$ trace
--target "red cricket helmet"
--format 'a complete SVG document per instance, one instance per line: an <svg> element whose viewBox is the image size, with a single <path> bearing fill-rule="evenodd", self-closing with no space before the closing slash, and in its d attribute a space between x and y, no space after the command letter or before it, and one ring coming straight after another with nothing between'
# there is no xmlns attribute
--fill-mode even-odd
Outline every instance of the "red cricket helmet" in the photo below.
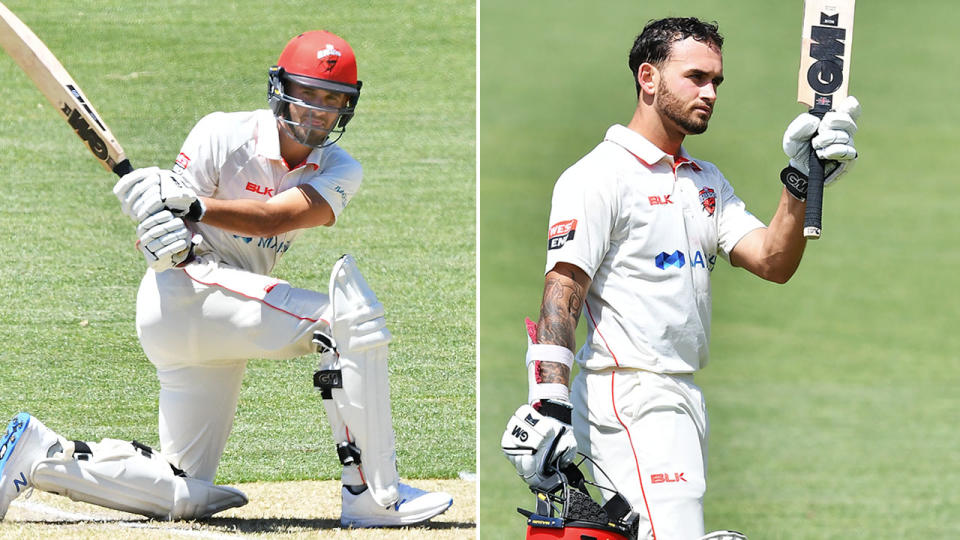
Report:
<svg viewBox="0 0 960 540"><path fill-rule="evenodd" d="M269 71L268 100L275 115L286 132L302 144L315 147L323 147L332 144L341 137L345 127L353 116L359 98L362 82L358 80L356 59L353 50L345 40L330 32L321 30L302 33L290 40L282 52L277 62ZM287 91L290 83L347 95L347 106L333 107L307 103L290 95ZM291 105L310 111L325 113L336 112L338 116L328 130L296 121L290 115ZM337 134L333 140L329 138L330 133Z"/></svg>

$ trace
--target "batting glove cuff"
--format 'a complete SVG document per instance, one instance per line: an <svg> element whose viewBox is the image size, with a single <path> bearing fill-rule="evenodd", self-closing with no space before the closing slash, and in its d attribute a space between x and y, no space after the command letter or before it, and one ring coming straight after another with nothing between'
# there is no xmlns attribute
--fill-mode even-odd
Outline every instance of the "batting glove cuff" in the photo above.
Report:
<svg viewBox="0 0 960 540"><path fill-rule="evenodd" d="M192 202L187 213L182 217L185 219L194 222L200 222L204 216L206 211L205 204L198 198Z"/></svg>
<svg viewBox="0 0 960 540"><path fill-rule="evenodd" d="M787 190L792 196L800 201L805 201L807 191L808 177L791 163L791 165L789 165L782 170L780 174L781 181Z"/></svg>
<svg viewBox="0 0 960 540"><path fill-rule="evenodd" d="M534 408L542 415L554 418L568 425L572 424L572 404L558 400L544 399L535 404Z"/></svg>

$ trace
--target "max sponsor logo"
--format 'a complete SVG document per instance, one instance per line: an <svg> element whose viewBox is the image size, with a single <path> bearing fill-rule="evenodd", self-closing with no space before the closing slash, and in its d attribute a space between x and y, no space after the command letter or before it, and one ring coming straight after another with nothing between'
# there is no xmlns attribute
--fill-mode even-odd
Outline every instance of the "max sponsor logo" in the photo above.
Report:
<svg viewBox="0 0 960 540"><path fill-rule="evenodd" d="M257 247L274 250L278 254L282 254L288 250L291 242L279 240L275 235L274 237L264 238L260 238Z"/></svg>
<svg viewBox="0 0 960 540"><path fill-rule="evenodd" d="M655 263L658 268L665 270L670 267L683 268L688 262L688 257L681 250L677 250L671 253L662 252L656 256ZM690 267L700 267L712 271L716 262L716 255L711 255L706 258L701 251L697 250L692 255L689 261Z"/></svg>
<svg viewBox="0 0 960 540"><path fill-rule="evenodd" d="M651 474L651 484L671 483L684 482L688 482L684 477L684 472L678 473L669 473Z"/></svg>
<svg viewBox="0 0 960 540"><path fill-rule="evenodd" d="M274 188L268 188L264 186L261 186L252 182L248 182L245 187L245 190L248 191L269 197L274 196Z"/></svg>
<svg viewBox="0 0 960 540"><path fill-rule="evenodd" d="M275 236L266 238L260 237L257 240L257 247L267 249L272 249L278 254L285 253L289 248L291 244L289 241L282 241ZM240 240L247 244L251 244L255 237L247 237L234 234L232 237Z"/></svg>
<svg viewBox="0 0 960 540"><path fill-rule="evenodd" d="M548 250L561 248L565 243L574 239L577 222L576 218L565 221L561 221L550 226L548 234Z"/></svg>

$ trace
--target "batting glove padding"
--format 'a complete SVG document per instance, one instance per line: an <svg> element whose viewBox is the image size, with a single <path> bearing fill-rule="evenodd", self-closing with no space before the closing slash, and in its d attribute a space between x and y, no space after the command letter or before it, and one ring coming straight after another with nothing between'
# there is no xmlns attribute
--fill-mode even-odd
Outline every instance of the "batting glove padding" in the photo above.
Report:
<svg viewBox="0 0 960 540"><path fill-rule="evenodd" d="M192 253L193 243L193 234L185 225L182 219L174 217L171 212L163 210L146 218L138 227L137 234L139 239L137 243L138 247L143 254L149 266L157 272L161 272L174 267L188 259Z"/></svg>
<svg viewBox="0 0 960 540"><path fill-rule="evenodd" d="M152 167L147 169L140 169L124 176L114 188L114 192L120 200L123 211L135 221L141 222L148 217L162 210L169 210L174 216L196 222L200 220L205 212L205 208L193 189L188 186L181 176L173 172Z"/></svg>
<svg viewBox="0 0 960 540"><path fill-rule="evenodd" d="M850 169L858 156L853 137L857 130L856 120L860 117L862 109L857 99L851 95L837 104L836 109L826 113L821 121L809 113L802 113L789 124L783 136L783 150L790 159L789 165L781 174L781 180L794 197L804 201L806 194L806 180L809 173L808 157L810 144L815 149L818 157L825 162L824 186L830 185Z"/></svg>
<svg viewBox="0 0 960 540"><path fill-rule="evenodd" d="M514 465L518 473L531 488L547 488L557 471L573 462L577 451L577 444L569 420L570 404L549 403L566 408L567 422L542 414L529 405L522 405L509 420L501 441L501 447L508 460Z"/></svg>
<svg viewBox="0 0 960 540"><path fill-rule="evenodd" d="M123 213L136 222L140 222L133 210L133 205L147 189L155 185L159 179L157 173L161 170L157 167L148 167L135 170L121 177L114 187L113 192L120 202Z"/></svg>

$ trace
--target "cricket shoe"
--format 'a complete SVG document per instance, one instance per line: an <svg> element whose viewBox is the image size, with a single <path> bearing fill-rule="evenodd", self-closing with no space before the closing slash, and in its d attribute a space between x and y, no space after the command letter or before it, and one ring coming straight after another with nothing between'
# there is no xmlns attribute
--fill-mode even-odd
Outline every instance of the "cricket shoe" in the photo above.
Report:
<svg viewBox="0 0 960 540"><path fill-rule="evenodd" d="M395 527L411 525L425 521L446 511L453 503L452 497L444 492L428 492L399 482L398 488L399 494L398 501L385 507L377 504L368 488L356 496L345 487L342 488L342 505L341 526L346 527Z"/></svg>
<svg viewBox="0 0 960 540"><path fill-rule="evenodd" d="M0 521L4 517L11 502L31 486L30 480L33 467L38 461L64 450L61 441L57 434L45 426L37 419L24 412L15 416L10 422L0 442Z"/></svg>

